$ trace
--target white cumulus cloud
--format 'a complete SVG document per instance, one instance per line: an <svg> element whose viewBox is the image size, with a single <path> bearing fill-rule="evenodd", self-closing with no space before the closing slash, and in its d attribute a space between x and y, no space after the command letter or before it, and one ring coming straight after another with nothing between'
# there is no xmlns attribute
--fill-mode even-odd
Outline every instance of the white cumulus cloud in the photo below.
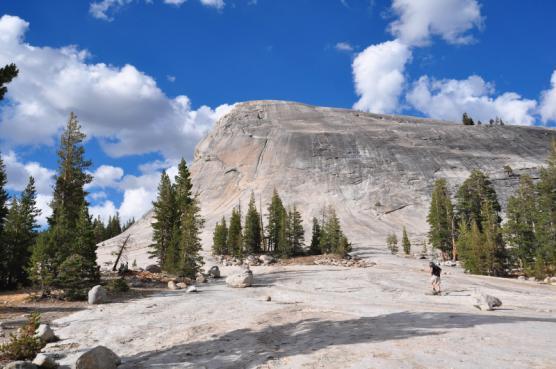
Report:
<svg viewBox="0 0 556 369"><path fill-rule="evenodd" d="M116 207L113 202L108 200L101 204L102 205L89 206L89 214L94 218L100 217L103 223L107 223L109 217L113 216L117 213L118 209Z"/></svg>
<svg viewBox="0 0 556 369"><path fill-rule="evenodd" d="M438 36L452 44L465 44L473 41L473 37L469 32L476 28L481 28L483 23L480 6L476 0L393 0L391 10L396 18L389 26L389 31L397 38L393 40L369 46L362 52L357 55L352 65L352 71L356 93L360 98L354 105L355 109L379 113L394 113L399 111L402 105L400 99L406 85L404 72L407 64L411 58L413 48L426 46L430 43L433 36Z"/></svg>
<svg viewBox="0 0 556 369"><path fill-rule="evenodd" d="M108 187L112 187L116 185L120 181L124 174L124 170L121 168L108 165L102 165L95 170L95 171L91 173L93 177L93 181L89 186L90 188L97 187L103 188Z"/></svg>
<svg viewBox="0 0 556 369"><path fill-rule="evenodd" d="M104 149L109 155L116 156L139 154L150 152L160 152L166 157L174 158L183 156L191 158L195 144L212 126L213 122L228 111L232 106L223 105L213 110L205 105L194 111L186 95L170 98L163 93L154 79L131 65L118 67L102 63L92 64L87 62L89 53L74 46L60 48L38 47L25 43L23 38L29 24L18 17L5 15L0 18L0 65L16 62L21 74L10 85L6 102L0 113L0 136L6 145L53 144L66 122L70 111L76 112L86 134L99 138Z"/></svg>
<svg viewBox="0 0 556 369"><path fill-rule="evenodd" d="M456 80L450 79L436 80L424 75L414 83L407 95L407 100L414 108L431 117L455 121L460 121L463 113L467 112L472 118L486 122L499 116L508 124L532 125L535 121L534 114L537 105L536 101L522 98L518 93L508 92L497 95L493 84L485 82L481 77L473 75L464 80Z"/></svg>
<svg viewBox="0 0 556 369"><path fill-rule="evenodd" d="M394 40L370 46L366 49L357 55L352 64L353 75L356 93L360 98L354 105L355 109L380 113L387 113L396 111L399 104L399 97L404 87L405 80L404 73L405 65L410 59L412 54L409 48L404 44L398 40Z"/></svg>
<svg viewBox="0 0 556 369"><path fill-rule="evenodd" d="M556 121L556 71L554 71L551 77L551 88L542 92L539 110L540 115L543 122L546 123L549 121Z"/></svg>
<svg viewBox="0 0 556 369"><path fill-rule="evenodd" d="M389 29L392 34L408 45L423 46L429 44L431 36L439 36L449 43L456 44L466 44L472 42L474 38L468 32L475 28L481 28L483 23L480 6L476 0L393 0L391 9L398 18L390 24Z"/></svg>

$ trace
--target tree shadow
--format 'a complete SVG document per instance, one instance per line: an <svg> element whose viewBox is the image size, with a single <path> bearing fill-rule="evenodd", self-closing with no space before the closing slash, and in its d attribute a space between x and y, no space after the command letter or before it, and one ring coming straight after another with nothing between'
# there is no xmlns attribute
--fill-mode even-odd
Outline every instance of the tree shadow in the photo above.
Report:
<svg viewBox="0 0 556 369"><path fill-rule="evenodd" d="M232 368L243 368L263 364L270 360L314 352L328 347L404 339L414 337L441 335L450 329L467 328L479 325L492 324L508 324L528 321L556 323L556 319L449 313L428 312L422 313L402 312L340 321L306 319L281 325L267 326L260 330L240 329L203 341L195 341L161 350L144 352L130 357L124 357L121 368L172 368L181 367Z"/></svg>

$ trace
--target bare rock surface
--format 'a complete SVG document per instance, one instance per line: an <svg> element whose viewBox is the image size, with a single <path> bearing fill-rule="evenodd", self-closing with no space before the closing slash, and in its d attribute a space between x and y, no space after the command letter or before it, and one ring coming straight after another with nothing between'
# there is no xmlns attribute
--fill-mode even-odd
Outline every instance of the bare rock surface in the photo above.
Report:
<svg viewBox="0 0 556 369"><path fill-rule="evenodd" d="M517 186L520 173L538 177L538 168L545 163L551 138L556 136L554 130L535 127L503 126L471 126L411 117L369 114L351 110L318 107L283 101L253 101L239 104L216 123L211 133L198 144L191 168L194 191L198 191L206 225L202 238L205 250L211 249L213 225L224 216L230 216L232 207L247 203L252 190L265 207L275 187L286 203L295 203L303 215L306 239L310 239L310 222L313 216L320 216L323 205L332 205L336 208L344 229L358 253L364 254L383 245L386 235L391 232L399 232L404 225L413 240L424 238L427 232L426 217L434 179L446 178L452 191L475 169L481 169L490 176L503 205ZM147 251L152 239L152 213L150 212L121 235L100 244L99 259L103 266L114 262L113 254L127 236L131 235L125 258L141 267L151 264ZM513 168L513 176L504 172L505 164Z"/></svg>
<svg viewBox="0 0 556 369"><path fill-rule="evenodd" d="M156 295L123 303L97 305L52 322L62 341L47 345L44 352L61 354L60 364L72 366L80 354L100 344L120 354L123 369L196 368L218 369L253 368L261 369L350 368L451 368L455 369L552 368L556 358L554 347L556 337L556 287L547 284L525 283L515 280L467 275L456 267L442 278L443 296L427 296L430 289L428 261L382 255L372 259L378 263L373 268L349 268L328 265L252 266L257 278L256 288L228 288L222 278L204 286L203 293L191 295L169 291ZM470 300L475 290L497 297L504 303L504 309L481 311L472 306ZM237 267L221 267L224 277L238 271ZM265 296L273 296L266 302Z"/></svg>

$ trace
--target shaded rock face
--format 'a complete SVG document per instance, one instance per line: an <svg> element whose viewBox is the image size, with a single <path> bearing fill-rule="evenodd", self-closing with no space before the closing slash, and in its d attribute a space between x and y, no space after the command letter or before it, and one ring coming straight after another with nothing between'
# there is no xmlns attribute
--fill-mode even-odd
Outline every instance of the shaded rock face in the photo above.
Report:
<svg viewBox="0 0 556 369"><path fill-rule="evenodd" d="M191 168L195 189L199 194L206 227L202 238L206 249L210 249L213 226L223 215L229 216L233 207L241 203L246 206L252 190L265 210L273 189L277 189L286 204L296 204L303 214L307 242L310 241L310 222L313 216L320 217L323 205L333 205L336 209L346 233L353 242L355 250L363 251L373 247L383 247L385 237L390 232L400 233L404 224L413 239L424 238L428 229L426 218L434 179L447 178L453 193L473 169L480 169L490 175L503 205L518 183L518 175L526 173L537 176L539 167L545 163L550 142L555 132L548 129L511 126L471 126L410 117L369 114L350 110L317 107L282 101L255 101L239 104L218 122L211 133L198 144ZM145 227L152 218L147 218L128 230L140 234L134 247L138 250L148 244ZM516 175L510 176L504 172L504 165L509 165Z"/></svg>

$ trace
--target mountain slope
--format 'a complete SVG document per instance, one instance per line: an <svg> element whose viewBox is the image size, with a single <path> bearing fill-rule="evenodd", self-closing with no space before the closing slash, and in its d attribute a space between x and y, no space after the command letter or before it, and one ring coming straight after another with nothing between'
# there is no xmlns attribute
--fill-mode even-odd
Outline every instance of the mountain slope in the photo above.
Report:
<svg viewBox="0 0 556 369"><path fill-rule="evenodd" d="M199 194L206 227L202 237L206 251L210 249L214 223L224 215L229 216L233 207L240 204L246 206L252 190L265 209L274 187L278 190L286 204L296 204L303 214L308 243L311 217L320 216L323 205L332 205L336 208L346 232L359 253L383 248L384 240L389 231L400 233L404 224L413 240L424 238L427 232L426 215L434 179L446 177L453 191L475 168L489 173L503 204L518 183L518 176L510 177L504 173L503 167L508 164L516 174L531 173L534 177L546 158L550 140L556 133L549 129L512 126L471 126L411 117L368 114L350 110L316 107L297 103L278 101L254 101L239 104L216 124L212 132L198 144L191 170L195 189ZM140 266L147 263L145 249L150 242L152 214L148 213L142 220L121 235L105 242L99 249L99 261L113 260L111 254L127 234L132 234L127 259L131 263L135 258Z"/></svg>

